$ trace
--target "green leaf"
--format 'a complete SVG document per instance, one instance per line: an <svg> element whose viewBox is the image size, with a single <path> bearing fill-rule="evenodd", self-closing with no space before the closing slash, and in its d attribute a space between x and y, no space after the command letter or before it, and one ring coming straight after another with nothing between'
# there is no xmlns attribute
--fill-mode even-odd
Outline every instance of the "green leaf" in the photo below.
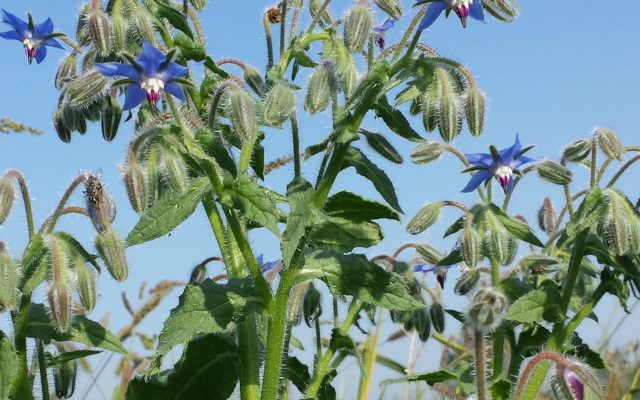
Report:
<svg viewBox="0 0 640 400"><path fill-rule="evenodd" d="M336 352L340 350L344 349L350 354L354 355L356 359L362 375L366 377L366 370L362 353L356 344L353 340L349 335L344 333L338 328L334 328L332 331L332 335L331 337L329 346Z"/></svg>
<svg viewBox="0 0 640 400"><path fill-rule="evenodd" d="M440 370L422 374L408 376L400 378L383 380L380 384L381 389L385 386L390 384L410 382L423 381L431 386L437 383L445 382L445 381L458 379L458 376L446 370Z"/></svg>
<svg viewBox="0 0 640 400"><path fill-rule="evenodd" d="M233 321L240 321L250 312L261 312L263 305L258 292L250 279L232 279L226 284L218 284L210 280L206 280L201 283L193 283L186 286L184 292L180 297L178 306L172 310L159 337L157 354L162 355L168 352L176 345L187 342L199 334L220 333L225 332L229 323Z"/></svg>
<svg viewBox="0 0 640 400"><path fill-rule="evenodd" d="M490 204L489 208L491 211L497 218L507 231L517 238L524 241L539 247L544 247L544 244L534 235L532 230L527 224L516 219L514 219L509 216L494 204Z"/></svg>
<svg viewBox="0 0 640 400"><path fill-rule="evenodd" d="M0 330L0 399L2 400L9 399L9 397L14 379L17 377L19 367L18 356L9 338Z"/></svg>
<svg viewBox="0 0 640 400"><path fill-rule="evenodd" d="M325 216L322 221L314 225L309 232L309 239L316 247L329 249L344 253L352 251L355 247L362 247L366 248L378 244L383 238L382 230L378 224L370 221L354 221L339 217Z"/></svg>
<svg viewBox="0 0 640 400"><path fill-rule="evenodd" d="M29 242L25 251L21 262L22 268L22 273L21 280L19 284L19 289L24 293L31 293L46 277L46 266L40 267L43 265L42 260L46 253L46 249L44 245L44 241L42 235L35 235ZM44 273L39 273L44 267Z"/></svg>
<svg viewBox="0 0 640 400"><path fill-rule="evenodd" d="M341 254L336 252L320 250L308 253L305 258L305 266L298 271L298 281L300 282L312 279L321 279L326 283L333 294L354 296L362 301L394 310L413 310L424 307L421 300L414 297L405 281L400 275L388 272L376 264L369 262L364 255L354 254Z"/></svg>
<svg viewBox="0 0 640 400"><path fill-rule="evenodd" d="M328 198L324 206L324 210L329 216L346 218L355 221L368 221L376 219L391 219L399 221L400 219L398 212L381 203L374 201L365 199L354 193L346 191L341 191Z"/></svg>
<svg viewBox="0 0 640 400"><path fill-rule="evenodd" d="M606 209L606 203L601 201L603 197L600 189L596 187L588 193L574 214L568 222L566 226L566 232L569 237L573 238L580 232L587 229L600 220L600 216Z"/></svg>
<svg viewBox="0 0 640 400"><path fill-rule="evenodd" d="M171 25L175 28L187 35L189 38L194 39L194 35L184 14L180 11L164 0L154 1L154 3L157 8L157 16L159 17L166 18Z"/></svg>
<svg viewBox="0 0 640 400"><path fill-rule="evenodd" d="M288 357L283 361L282 373L283 377L288 380L292 382L301 393L305 392L311 379L308 366L302 363L298 358L294 357Z"/></svg>
<svg viewBox="0 0 640 400"><path fill-rule="evenodd" d="M205 60L206 56L206 52L202 45L191 38L182 32L178 32L174 39L174 45L179 48L182 55L186 60L192 60L198 62Z"/></svg>
<svg viewBox="0 0 640 400"><path fill-rule="evenodd" d="M493 398L499 398L504 399L508 398L509 393L511 392L512 386L510 382L506 380L501 378L491 383L490 387L490 391Z"/></svg>
<svg viewBox="0 0 640 400"><path fill-rule="evenodd" d="M281 236L277 226L279 213L276 205L276 201L269 191L257 184L256 181L245 174L243 174L234 179L228 175L225 177L224 188L224 194L221 201L228 206L241 210L245 217L256 222L270 230L276 235Z"/></svg>
<svg viewBox="0 0 640 400"><path fill-rule="evenodd" d="M561 300L559 292L555 288L547 287L546 288L533 291L517 299L511 306L505 316L506 319L524 323L530 323L542 321L544 319L553 322L559 322L562 318L560 307Z"/></svg>
<svg viewBox="0 0 640 400"><path fill-rule="evenodd" d="M343 168L354 167L357 173L371 181L376 189L390 206L400 213L402 213L393 184L384 171L379 168L364 155L361 150L352 147L348 151L343 164Z"/></svg>
<svg viewBox="0 0 640 400"><path fill-rule="evenodd" d="M386 96L382 96L375 104L375 110L376 116L382 118L385 124L396 134L408 140L416 142L420 142L424 140L411 126L409 122L400 110L394 108L387 100Z"/></svg>
<svg viewBox="0 0 640 400"><path fill-rule="evenodd" d="M183 193L172 192L164 196L151 207L144 212L136 225L129 234L126 240L128 245L132 246L152 240L162 236L170 232L193 214L203 197L210 187L209 181L203 177L192 181L187 191Z"/></svg>
<svg viewBox="0 0 640 400"><path fill-rule="evenodd" d="M172 370L162 372L153 376L147 381L142 377L138 377L130 382L126 395L126 400L198 400L227 399L233 392L238 382L240 363L238 350L234 341L228 337L211 334L199 338L189 343L180 360Z"/></svg>
<svg viewBox="0 0 640 400"><path fill-rule="evenodd" d="M48 356L46 360L47 367L51 367L63 364L69 361L90 356L92 355L101 353L103 351L97 350L78 350L76 351L70 351L62 353L56 356Z"/></svg>
<svg viewBox="0 0 640 400"><path fill-rule="evenodd" d="M55 235L59 238L63 240L68 246L79 254L85 261L89 263L99 272L102 270L96 260L96 256L90 254L74 237L69 234L65 232L56 232Z"/></svg>
<svg viewBox="0 0 640 400"><path fill-rule="evenodd" d="M307 227L311 221L313 206L314 191L310 183L304 180L295 180L287 186L287 196L289 199L290 209L290 213L287 219L287 224L284 232L282 236L281 247L282 260L285 266L289 266L300 241L305 234Z"/></svg>
<svg viewBox="0 0 640 400"><path fill-rule="evenodd" d="M465 217L460 217L447 229L443 236L443 237L447 237L463 229L464 227L464 223Z"/></svg>
<svg viewBox="0 0 640 400"><path fill-rule="evenodd" d="M28 313L27 322L22 332L23 336L40 339L48 343L52 340L61 341L70 341L84 344L123 354L127 354L127 351L120 341L113 334L98 323L91 320L82 315L77 315L73 317L69 331L64 333L58 332L53 326L48 312L44 305L40 304L31 304Z"/></svg>

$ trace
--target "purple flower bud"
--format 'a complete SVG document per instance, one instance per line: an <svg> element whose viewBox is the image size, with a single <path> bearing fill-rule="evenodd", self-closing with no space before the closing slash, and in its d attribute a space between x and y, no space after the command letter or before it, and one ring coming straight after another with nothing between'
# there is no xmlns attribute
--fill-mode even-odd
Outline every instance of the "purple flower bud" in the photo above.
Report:
<svg viewBox="0 0 640 400"><path fill-rule="evenodd" d="M584 400L585 396L584 388L584 384L580 380L578 376L572 371L567 371L564 376L572 391L574 395L576 400Z"/></svg>

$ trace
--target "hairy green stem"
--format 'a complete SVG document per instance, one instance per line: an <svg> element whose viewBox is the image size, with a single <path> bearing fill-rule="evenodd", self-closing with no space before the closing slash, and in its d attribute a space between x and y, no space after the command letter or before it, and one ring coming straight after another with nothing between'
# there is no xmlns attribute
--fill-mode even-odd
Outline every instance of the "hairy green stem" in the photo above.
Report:
<svg viewBox="0 0 640 400"><path fill-rule="evenodd" d="M286 26L288 6L288 0L281 0L281 10L280 33L280 46L279 50L280 58L280 62L282 65L283 59L287 56L285 55L286 43Z"/></svg>
<svg viewBox="0 0 640 400"><path fill-rule="evenodd" d="M311 34L316 25L320 20L326 9L331 1L332 0L324 0L320 7L317 9L316 14L310 24L305 33L305 36Z"/></svg>
<svg viewBox="0 0 640 400"><path fill-rule="evenodd" d="M5 175L6 178L14 178L18 183L20 188L21 194L23 201L27 222L28 232L28 236L30 240L34 234L34 223L31 202L28 186L24 177L18 170L13 169L6 172Z"/></svg>
<svg viewBox="0 0 640 400"><path fill-rule="evenodd" d="M272 37L270 23L267 12L265 12L263 16L263 25L265 34L267 49L267 58L268 56L267 70L271 69L274 63L273 48Z"/></svg>
<svg viewBox="0 0 640 400"><path fill-rule="evenodd" d="M294 111L290 119L291 121L291 127L293 147L294 167L294 177L297 178L301 177L301 172L300 149L299 130L296 112Z"/></svg>
<svg viewBox="0 0 640 400"><path fill-rule="evenodd" d="M41 385L42 395L42 400L50 400L49 389L49 385L48 381L46 361L44 351L44 344L42 340L37 340L37 347L38 365Z"/></svg>
<svg viewBox="0 0 640 400"><path fill-rule="evenodd" d="M484 344L484 333L480 330L475 330L474 333L475 368L476 376L477 396L477 400L487 400L486 377L485 363Z"/></svg>
<svg viewBox="0 0 640 400"><path fill-rule="evenodd" d="M65 191L52 215L52 216L46 230L47 233L51 233L54 229L57 222L65 206L71 195L79 184L83 181L84 178L82 174L75 178Z"/></svg>
<svg viewBox="0 0 640 400"><path fill-rule="evenodd" d="M402 52L407 41L416 26L422 19L429 5L427 4L422 7L418 12L411 22L405 33L401 39L392 58L391 63L395 62L399 57ZM421 32L416 32L413 39L413 49L418 42ZM412 48L411 49L407 54L411 54Z"/></svg>
<svg viewBox="0 0 640 400"><path fill-rule="evenodd" d="M494 381L500 378L502 374L503 364L504 340L504 328L500 325L495 331L493 335L493 379ZM491 257L491 268L492 284L494 288L499 289L501 288L499 264L495 257Z"/></svg>
<svg viewBox="0 0 640 400"><path fill-rule="evenodd" d="M627 161L616 173L611 179L606 186L608 188L612 186L624 173L630 166L639 160L640 160L640 155L636 155Z"/></svg>
<svg viewBox="0 0 640 400"><path fill-rule="evenodd" d="M596 184L597 158L597 144L595 134L592 140L591 162L590 175L590 186L593 190Z"/></svg>

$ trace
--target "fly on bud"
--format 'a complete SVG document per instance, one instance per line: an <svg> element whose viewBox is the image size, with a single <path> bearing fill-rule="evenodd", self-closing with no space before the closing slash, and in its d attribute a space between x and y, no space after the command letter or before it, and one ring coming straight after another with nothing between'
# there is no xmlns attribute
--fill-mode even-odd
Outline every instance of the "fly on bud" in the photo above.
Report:
<svg viewBox="0 0 640 400"><path fill-rule="evenodd" d="M5 32L0 32L0 37L7 39L20 41L23 45L29 64L35 59L39 65L47 55L47 51L46 47L53 47L63 49L59 42L54 38L61 35L53 33L54 27L51 17L39 24L34 23L32 15L28 13L28 21L24 21L15 15L8 12L2 8L2 21L13 29Z"/></svg>
<svg viewBox="0 0 640 400"><path fill-rule="evenodd" d="M309 82L304 105L305 110L312 114L324 111L328 106L336 94L338 86L334 65L331 61L325 59L316 69L311 76Z"/></svg>
<svg viewBox="0 0 640 400"><path fill-rule="evenodd" d="M97 235L95 243L97 249L109 272L114 279L120 282L124 281L128 275L128 266L125 254L125 243L117 232L113 229L110 229L105 232Z"/></svg>
<svg viewBox="0 0 640 400"><path fill-rule="evenodd" d="M350 10L346 18L344 26L344 43L349 52L353 53L362 52L371 34L373 19L372 11L367 2L360 2Z"/></svg>
<svg viewBox="0 0 640 400"><path fill-rule="evenodd" d="M13 184L10 179L5 177L0 177L0 224L4 223L11 211L15 197L15 190Z"/></svg>
<svg viewBox="0 0 640 400"><path fill-rule="evenodd" d="M116 212L115 204L105 191L104 186L100 181L99 175L84 172L83 177L85 188L84 194L86 198L86 206L87 212L95 228L98 233L104 233L115 218Z"/></svg>

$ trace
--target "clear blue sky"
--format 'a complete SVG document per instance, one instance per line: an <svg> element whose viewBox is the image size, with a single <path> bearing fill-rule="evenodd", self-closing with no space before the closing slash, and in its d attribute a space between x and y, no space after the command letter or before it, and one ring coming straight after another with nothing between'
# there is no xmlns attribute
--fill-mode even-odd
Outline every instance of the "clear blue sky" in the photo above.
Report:
<svg viewBox="0 0 640 400"><path fill-rule="evenodd" d="M636 72L640 57L639 1L614 2L590 1L577 2L543 0L522 3L521 17L511 24L502 24L488 16L486 25L471 21L467 30L463 30L455 17L439 20L422 35L422 41L468 66L489 98L485 135L473 139L465 130L455 145L464 152L484 151L493 142L500 148L512 144L514 135L519 132L523 144L536 144L532 156L558 158L563 146L576 139L586 137L596 125L615 128L625 144L640 144L640 80ZM80 171L102 169L105 183L119 207L115 226L125 236L138 219L128 204L117 165L122 162L128 138L132 135L133 123L125 124L112 144L102 141L99 125L92 125L85 137L75 134L70 145L58 140L50 120L58 98L52 82L58 63L65 52L51 48L44 64L28 66L19 43L1 40L0 86L2 90L0 114L45 130L40 138L16 134L0 136L0 170L17 167L29 180L37 221L46 217L67 185ZM217 251L203 213L199 213L176 230L172 235L129 250L130 278L124 285L116 284L109 276L100 277L99 306L93 314L95 320L110 312L113 331L123 325L120 291L128 291L133 299L142 280L153 284L161 279L187 279L193 265ZM210 53L216 58L235 57L262 69L266 61L260 17L266 3L254 0L212 0L202 19ZM472 203L473 195L459 193L467 179L456 160L450 157L428 166L415 166L407 163L399 167L378 159L378 164L388 172L398 192L406 223L424 202L448 199ZM73 33L79 1L2 0L0 6L20 16L31 10L37 22L50 15L59 31ZM523 214L532 222L544 195L560 201L561 190L531 175L518 187L511 204L511 211ZM22 206L16 206L11 219L0 228L0 240L8 242L15 255L23 248L26 234ZM389 252L405 242L424 239L411 237L404 232L404 224L385 224L387 239L379 246L366 252L371 255ZM329 121L322 116L301 120L303 146L315 143L328 133ZM267 159L272 159L291 153L288 133L274 131L267 136ZM582 331L591 344L596 342L616 305L610 301L600 309L600 326L588 321ZM258 233L251 238L255 249L269 259L278 258L278 244L268 234ZM69 216L63 226L90 245L94 232L86 221ZM159 310L142 326L156 333L177 299L177 293L161 304ZM356 187L370 198L377 198L369 183L348 172L336 183L339 188ZM439 239L446 225L458 215L448 210L440 223L426 237L444 251L453 244ZM284 168L270 176L268 185L282 192L293 170ZM636 181L640 175L635 168L621 184L635 200L640 194ZM458 273L453 272L444 299L446 307L463 307L464 300L454 297L450 290ZM638 338L636 332L623 329L613 340L616 344ZM388 135L407 160L412 146ZM407 17L390 32L388 43L392 43L409 21ZM351 1L335 0L331 7L338 16ZM415 370L423 370L436 355L422 358ZM313 180L318 164L310 163L305 177ZM386 133L385 127L370 119L366 126ZM429 341L424 354L439 353L438 346ZM634 316L624 325L629 328L640 323L640 317ZM391 350L405 354L407 342ZM577 170L576 179L585 179L586 172ZM415 119L414 127L421 132L421 122ZM220 266L213 267L209 273L220 273ZM73 202L83 204L79 192ZM406 10L414 2L404 1ZM83 393L84 382L77 389ZM623 314L617 311L614 320Z"/></svg>

